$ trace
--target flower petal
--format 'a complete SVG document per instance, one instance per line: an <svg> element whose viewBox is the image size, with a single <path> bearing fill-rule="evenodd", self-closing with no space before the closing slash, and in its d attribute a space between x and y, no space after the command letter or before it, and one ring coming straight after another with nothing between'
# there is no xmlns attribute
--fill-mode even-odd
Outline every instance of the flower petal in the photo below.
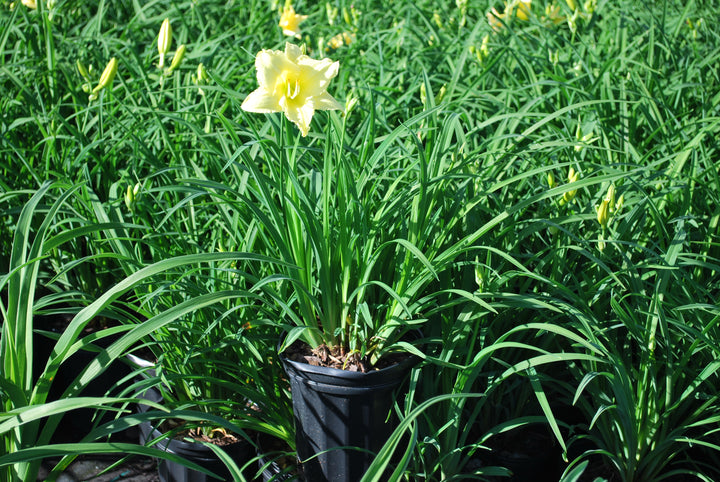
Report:
<svg viewBox="0 0 720 482"><path fill-rule="evenodd" d="M261 113L265 113L278 112L282 110L277 99L263 87L260 87L248 95L241 105L242 109L248 112Z"/></svg>
<svg viewBox="0 0 720 482"><path fill-rule="evenodd" d="M286 117L299 128L303 137L305 137L309 131L312 118L315 110L313 102L310 99L303 104L298 106L288 104L284 97L280 102Z"/></svg>
<svg viewBox="0 0 720 482"><path fill-rule="evenodd" d="M329 59L316 60L306 57L298 60L299 70L299 77L305 90L305 95L314 97L322 94L326 90L329 83L337 74L339 69L339 62L334 62Z"/></svg>
<svg viewBox="0 0 720 482"><path fill-rule="evenodd" d="M255 62L257 73L258 86L266 88L269 92L273 92L277 83L278 79L284 72L297 70L297 66L293 63L288 61L288 59L282 51L268 50L263 50L257 54Z"/></svg>
<svg viewBox="0 0 720 482"><path fill-rule="evenodd" d="M344 110L344 105L340 103L332 96L329 93L325 92L319 96L313 97L312 101L315 109L318 110Z"/></svg>
<svg viewBox="0 0 720 482"><path fill-rule="evenodd" d="M285 55L288 61L296 63L300 57L307 57L302 55L302 50L296 45L286 41L285 51ZM283 52L277 52L281 54Z"/></svg>

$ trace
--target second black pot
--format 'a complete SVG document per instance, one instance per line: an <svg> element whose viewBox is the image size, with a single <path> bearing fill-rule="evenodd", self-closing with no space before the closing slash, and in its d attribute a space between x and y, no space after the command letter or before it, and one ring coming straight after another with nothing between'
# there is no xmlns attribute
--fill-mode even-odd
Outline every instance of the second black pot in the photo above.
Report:
<svg viewBox="0 0 720 482"><path fill-rule="evenodd" d="M229 481L234 479L225 465L217 456L213 450L200 443L168 438L156 442L153 447L181 457L211 471L222 479ZM161 458L158 462L158 470L161 482L207 482L219 480L204 473L185 466L179 463ZM255 447L244 439L239 442L222 447L224 451L232 458L241 469L247 465L244 475L247 480L251 480L253 469L248 465L255 457ZM140 424L139 444L145 445L148 441L161 437L162 433L148 421ZM159 404L163 401L163 397L157 388L151 387L136 396ZM148 410L148 405L138 404L138 412L144 412Z"/></svg>
<svg viewBox="0 0 720 482"><path fill-rule="evenodd" d="M298 457L303 463L303 472L306 480L316 482L349 482L359 480L365 472L394 429L396 424L390 414L395 399L394 392L400 387L413 366L419 362L418 357L410 357L400 363L380 370L364 373L314 366L280 357L290 382L296 430L296 448ZM337 447L355 447L354 449Z"/></svg>

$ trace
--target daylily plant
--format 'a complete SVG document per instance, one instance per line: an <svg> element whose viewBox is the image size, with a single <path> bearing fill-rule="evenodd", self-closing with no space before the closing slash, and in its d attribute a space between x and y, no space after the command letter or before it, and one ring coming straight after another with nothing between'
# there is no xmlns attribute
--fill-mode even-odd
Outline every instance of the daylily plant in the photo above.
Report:
<svg viewBox="0 0 720 482"><path fill-rule="evenodd" d="M304 55L299 47L290 43L286 43L285 51L263 50L257 54L255 63L259 88L248 95L241 106L246 112L262 113L283 112L287 118L299 128L303 137L307 135L315 110L342 110L343 106L326 91L329 82L338 74L339 62L328 59L316 60Z"/></svg>

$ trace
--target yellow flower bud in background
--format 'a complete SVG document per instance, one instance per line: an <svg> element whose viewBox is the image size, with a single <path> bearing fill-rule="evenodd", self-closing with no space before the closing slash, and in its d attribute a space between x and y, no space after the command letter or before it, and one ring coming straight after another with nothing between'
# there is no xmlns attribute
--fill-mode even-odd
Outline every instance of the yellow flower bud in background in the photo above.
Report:
<svg viewBox="0 0 720 482"><path fill-rule="evenodd" d="M209 80L209 77L203 63L199 63L197 68L197 72L196 83L200 84L205 83Z"/></svg>
<svg viewBox="0 0 720 482"><path fill-rule="evenodd" d="M427 99L426 86L424 82L420 84L420 99L423 106L424 107L428 106L427 105Z"/></svg>
<svg viewBox="0 0 720 482"><path fill-rule="evenodd" d="M353 95L346 99L345 108L344 112L343 113L344 115L348 115L357 105L359 101L359 99Z"/></svg>
<svg viewBox="0 0 720 482"><path fill-rule="evenodd" d="M90 93L92 89L91 80L88 70L80 60L76 60L76 66L80 74L85 81L82 86L83 91L86 93Z"/></svg>
<svg viewBox="0 0 720 482"><path fill-rule="evenodd" d="M326 2L326 13L329 25L334 25L336 17L338 16L339 11L338 7L336 7L332 6L329 2Z"/></svg>
<svg viewBox="0 0 720 482"><path fill-rule="evenodd" d="M516 17L521 20L525 21L529 20L531 13L531 0L518 0L520 1L516 4L517 8Z"/></svg>
<svg viewBox="0 0 720 482"><path fill-rule="evenodd" d="M576 172L574 168L570 166L568 174L568 181L570 182L574 182L578 180L579 178L579 172Z"/></svg>
<svg viewBox="0 0 720 482"><path fill-rule="evenodd" d="M22 0L21 4L22 3L25 6L31 9L37 9L37 4L35 0Z"/></svg>
<svg viewBox="0 0 720 482"><path fill-rule="evenodd" d="M443 27L442 17L438 11L435 11L433 14L433 20L437 26L438 28L442 29Z"/></svg>
<svg viewBox="0 0 720 482"><path fill-rule="evenodd" d="M550 188L554 188L556 185L553 173L552 172L548 172L547 177L547 181L548 185Z"/></svg>
<svg viewBox="0 0 720 482"><path fill-rule="evenodd" d="M186 46L183 44L179 46L174 55L169 68L168 69L167 74L172 73L180 64L185 54L186 50Z"/></svg>
<svg viewBox="0 0 720 482"><path fill-rule="evenodd" d="M480 54L486 59L489 55L489 44L490 38L489 34L486 34L483 38L481 44L480 50Z"/></svg>
<svg viewBox="0 0 720 482"><path fill-rule="evenodd" d="M113 81L117 71L117 60L113 57L108 63L105 68L102 74L98 84L92 91L88 100L92 100L96 99L100 91L105 88L111 85Z"/></svg>
<svg viewBox="0 0 720 482"><path fill-rule="evenodd" d="M89 73L87 69L84 65L80 60L77 60L76 63L77 68L82 77L89 82L90 78Z"/></svg>
<svg viewBox="0 0 720 482"><path fill-rule="evenodd" d="M127 190L124 197L124 201L126 206L130 211L134 211L135 204L138 198L138 194L141 186L140 183L136 183L134 187L128 185Z"/></svg>
<svg viewBox="0 0 720 482"><path fill-rule="evenodd" d="M599 207L596 208L597 213L597 217L598 223L603 227L601 228L606 229L609 218L609 200L604 198Z"/></svg>
<svg viewBox="0 0 720 482"><path fill-rule="evenodd" d="M501 14L493 7L486 15L488 23L492 29L496 32L500 31L500 29L504 26L503 21L505 14Z"/></svg>
<svg viewBox="0 0 720 482"><path fill-rule="evenodd" d="M618 213L619 213L622 208L624 204L624 195L621 195L618 199L615 208L615 212Z"/></svg>
<svg viewBox="0 0 720 482"><path fill-rule="evenodd" d="M167 17L163 22L160 29L158 37L158 50L160 57L158 68L162 69L165 64L164 60L165 56L169 51L172 40L172 28L170 22Z"/></svg>
<svg viewBox="0 0 720 482"><path fill-rule="evenodd" d="M577 5L574 0L566 0L566 2L569 8L574 11L577 10Z"/></svg>
<svg viewBox="0 0 720 482"><path fill-rule="evenodd" d="M564 193L560 201L561 205L571 202L575 197L577 193L577 189L573 189ZM570 167L568 175L568 179L569 183L576 182L579 178L579 172L576 172L574 168Z"/></svg>
<svg viewBox="0 0 720 482"><path fill-rule="evenodd" d="M608 202L608 208L610 213L614 212L615 210L615 189L614 184L611 184L608 190L607 194L604 199Z"/></svg>
<svg viewBox="0 0 720 482"><path fill-rule="evenodd" d="M443 99L446 94L447 90L445 84L443 84L440 89L438 93L435 97L435 101L436 105L440 103Z"/></svg>

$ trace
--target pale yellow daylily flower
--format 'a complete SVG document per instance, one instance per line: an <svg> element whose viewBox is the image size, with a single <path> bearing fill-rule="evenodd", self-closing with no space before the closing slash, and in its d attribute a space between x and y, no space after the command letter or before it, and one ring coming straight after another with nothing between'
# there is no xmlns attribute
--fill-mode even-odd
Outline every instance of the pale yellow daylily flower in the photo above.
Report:
<svg viewBox="0 0 720 482"><path fill-rule="evenodd" d="M257 54L255 63L259 88L248 95L241 106L244 111L260 113L283 112L287 118L299 128L303 136L307 135L315 110L342 110L343 106L326 91L328 84L338 73L339 63L329 59L315 60L303 54L299 47L290 43L286 43L285 51L269 50L264 49Z"/></svg>
<svg viewBox="0 0 720 482"><path fill-rule="evenodd" d="M530 15L531 11L531 0L519 0L511 3L506 9L507 15L512 16L513 9L516 7L517 9L515 16L519 19L525 21L529 20Z"/></svg>
<svg viewBox="0 0 720 482"><path fill-rule="evenodd" d="M545 9L545 15L544 19L556 25L560 25L566 21L566 16L562 14L561 7L553 3L554 4L548 4Z"/></svg>
<svg viewBox="0 0 720 482"><path fill-rule="evenodd" d="M299 28L299 24L309 17L306 15L298 15L291 4L286 4L283 9L279 25L282 29L284 35L300 38Z"/></svg>
<svg viewBox="0 0 720 482"><path fill-rule="evenodd" d="M489 26L495 31L498 31L504 26L503 21L506 15L499 13L494 7L486 14Z"/></svg>
<svg viewBox="0 0 720 482"><path fill-rule="evenodd" d="M35 0L22 0L22 4L31 9L37 9L37 4Z"/></svg>
<svg viewBox="0 0 720 482"><path fill-rule="evenodd" d="M345 45L350 45L355 41L356 37L354 33L347 32L343 32L332 37L328 42L328 46L333 49L337 49Z"/></svg>
<svg viewBox="0 0 720 482"><path fill-rule="evenodd" d="M503 20L507 21L515 17L521 20L525 21L529 20L531 12L531 4L532 0L514 0L509 3L505 2L505 8L503 13L499 13L494 7L487 15L488 23L497 32L503 25Z"/></svg>

